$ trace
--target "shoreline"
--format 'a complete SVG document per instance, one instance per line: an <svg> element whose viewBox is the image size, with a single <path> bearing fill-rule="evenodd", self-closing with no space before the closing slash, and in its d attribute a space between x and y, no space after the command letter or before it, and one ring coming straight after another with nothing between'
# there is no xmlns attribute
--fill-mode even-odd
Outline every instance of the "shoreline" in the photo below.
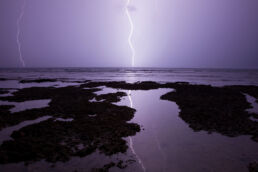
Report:
<svg viewBox="0 0 258 172"><path fill-rule="evenodd" d="M52 99L48 107L36 109L29 109L24 111L13 113L9 111L13 106L6 106L0 105L0 110L1 114L6 114L0 116L0 128L4 128L15 125L27 120L32 120L47 115L52 116L52 118L42 122L24 127L17 131L13 132L11 136L13 140L5 141L0 147L0 164L24 162L31 163L34 161L44 160L54 163L60 161L64 162L75 156L81 157L86 156L97 150L107 155L113 155L117 153L124 153L128 148L123 137L132 136L141 130L139 125L134 123L127 123L134 117L135 109L124 106L118 106L111 103L121 101L121 98L127 96L124 90L150 90L162 88L171 88L175 90L162 95L161 99L178 103L180 110L179 117L184 121L195 131L205 131L209 133L215 132L226 136L233 137L244 135L251 135L253 141L258 142L258 122L252 121L250 117L258 119L258 115L254 113L248 113L246 110L252 107L243 94L247 94L254 97L258 103L258 86L232 86L216 87L208 85L193 85L186 82L164 83L150 82L152 81L131 83L122 82L98 82L86 81L78 86L70 86L57 88L53 87L33 87L20 89L11 96L4 97L0 97L1 101L19 102L43 99ZM94 93L98 91L101 86L118 89L117 93L111 93L98 95ZM110 164L103 168L118 166L127 166L126 162L119 162L119 164ZM65 119L72 118L72 121L55 121L55 118L61 118ZM46 82L49 80L38 80L38 82ZM98 100L95 102L89 102L93 99ZM88 131L86 135L85 130Z"/></svg>

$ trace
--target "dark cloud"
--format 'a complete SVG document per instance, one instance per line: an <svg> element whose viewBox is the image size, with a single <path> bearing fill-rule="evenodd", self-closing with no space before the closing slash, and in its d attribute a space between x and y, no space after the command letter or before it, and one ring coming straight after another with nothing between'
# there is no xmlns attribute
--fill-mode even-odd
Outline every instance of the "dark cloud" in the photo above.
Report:
<svg viewBox="0 0 258 172"><path fill-rule="evenodd" d="M132 12L137 11L137 8L134 6L128 6L128 8L127 6L128 10Z"/></svg>

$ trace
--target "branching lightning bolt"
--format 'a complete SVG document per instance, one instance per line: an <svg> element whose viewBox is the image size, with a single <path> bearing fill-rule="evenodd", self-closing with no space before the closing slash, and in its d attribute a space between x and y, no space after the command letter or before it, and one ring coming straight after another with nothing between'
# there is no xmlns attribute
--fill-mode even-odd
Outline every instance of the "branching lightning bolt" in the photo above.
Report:
<svg viewBox="0 0 258 172"><path fill-rule="evenodd" d="M24 14L24 12L26 4L26 0L23 0L23 4L22 5L20 14L17 20L17 31L16 40L18 48L19 53L19 57L20 61L21 62L23 67L27 66L26 65L22 55L21 49L20 34L21 33L20 22L22 21Z"/></svg>
<svg viewBox="0 0 258 172"><path fill-rule="evenodd" d="M132 60L132 67L134 67L135 59L135 50L132 43L132 39L134 31L134 26L131 15L130 16L129 7L129 3L130 5L131 0L127 0L126 9L126 14L128 18L130 25L130 33L128 38L128 42L131 50L132 52L132 58L131 56Z"/></svg>

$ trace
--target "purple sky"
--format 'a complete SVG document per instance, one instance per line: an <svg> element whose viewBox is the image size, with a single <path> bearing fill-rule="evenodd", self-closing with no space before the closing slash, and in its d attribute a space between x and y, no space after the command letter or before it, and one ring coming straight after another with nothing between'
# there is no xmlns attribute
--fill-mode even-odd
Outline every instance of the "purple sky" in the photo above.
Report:
<svg viewBox="0 0 258 172"><path fill-rule="evenodd" d="M133 43L136 51L135 66L144 67L194 67L245 68L258 68L258 0L131 0L130 12L136 29L133 36ZM131 52L127 41L130 27L125 11L126 0L28 0L21 26L21 35L22 51L27 67L123 67L131 65ZM19 15L23 0L0 0L0 67L21 67L16 42L16 21Z"/></svg>

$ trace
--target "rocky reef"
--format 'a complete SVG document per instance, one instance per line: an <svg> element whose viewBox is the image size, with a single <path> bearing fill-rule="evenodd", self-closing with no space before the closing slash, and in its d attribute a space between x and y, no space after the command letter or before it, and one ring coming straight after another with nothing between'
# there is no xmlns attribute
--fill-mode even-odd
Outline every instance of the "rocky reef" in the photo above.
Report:
<svg viewBox="0 0 258 172"><path fill-rule="evenodd" d="M36 119L47 115L53 118L24 127L19 130L12 133L12 140L4 141L0 148L0 164L45 160L49 162L66 161L75 156L83 157L88 155L97 150L106 155L112 155L118 153L124 153L128 149L126 141L123 138L134 135L141 130L138 124L128 122L134 117L135 110L129 107L112 104L121 100L121 98L128 95L122 90L148 90L162 88L171 88L175 90L161 96L161 99L176 102L180 109L179 117L183 120L195 131L206 131L210 133L215 132L231 137L243 135L251 135L253 141L258 142L258 122L250 119L252 117L257 119L258 115L247 111L251 106L246 99L245 94L255 97L258 103L258 86L232 86L216 87L208 85L193 85L185 82L167 83L160 83L148 81L132 83L120 82L96 82L86 81L77 86L70 86L58 88L52 87L35 87L20 89L12 94L12 96L0 97L0 100L14 102L21 102L30 100L51 99L48 107L37 109L31 109L19 112L11 113L12 105L4 105L0 106L0 129L16 125L23 121ZM117 92L98 95L95 92L100 90L99 86L104 86L117 89L121 89ZM106 164L102 169L95 169L95 171L106 171L115 166L120 168L124 167L123 162ZM39 80L21 81L22 83L35 82L56 82L48 80L41 79ZM73 119L72 121L57 121L56 118ZM255 165L251 164L248 170L253 171Z"/></svg>
<svg viewBox="0 0 258 172"><path fill-rule="evenodd" d="M90 102L91 99L98 97L94 92L100 89L84 89L72 86L62 88L46 87L39 87L25 88L15 92L13 96L1 97L2 100L6 100L14 102L21 102L29 100L48 99L52 99L48 107L39 109L32 109L14 113L10 113L9 109L13 106L0 106L1 115L0 116L0 128L16 125L22 121L35 119L47 115L53 118L36 124L30 125L12 133L12 140L4 141L0 148L0 163L12 163L38 161L43 159L49 162L68 161L71 157L76 156L83 157L97 150L107 155L111 155L120 152L124 153L127 149L126 141L122 138L134 135L141 130L138 124L126 122L133 118L135 110L125 106L118 106L110 103L119 100L121 96L127 95L120 92L101 96L99 97L106 100L102 102ZM56 117L65 118L72 118L72 121L55 121Z"/></svg>

